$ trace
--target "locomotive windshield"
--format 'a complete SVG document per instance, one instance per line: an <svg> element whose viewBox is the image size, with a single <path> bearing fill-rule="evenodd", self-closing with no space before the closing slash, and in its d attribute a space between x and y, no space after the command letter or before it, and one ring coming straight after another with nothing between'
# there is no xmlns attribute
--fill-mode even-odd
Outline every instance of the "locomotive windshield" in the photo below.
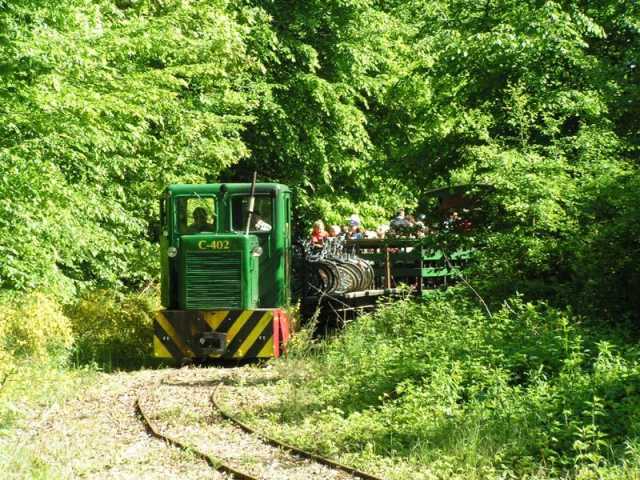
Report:
<svg viewBox="0 0 640 480"><path fill-rule="evenodd" d="M176 202L177 208L179 233L184 234L210 233L216 231L215 219L216 221L215 197L197 196L195 197L178 197Z"/></svg>
<svg viewBox="0 0 640 480"><path fill-rule="evenodd" d="M255 195L254 213L251 220L250 231L254 232L267 232L271 230L273 225L273 197L264 195ZM232 205L232 226L234 231L245 231L248 214L249 201L250 197L247 195L237 195L232 198L231 207Z"/></svg>

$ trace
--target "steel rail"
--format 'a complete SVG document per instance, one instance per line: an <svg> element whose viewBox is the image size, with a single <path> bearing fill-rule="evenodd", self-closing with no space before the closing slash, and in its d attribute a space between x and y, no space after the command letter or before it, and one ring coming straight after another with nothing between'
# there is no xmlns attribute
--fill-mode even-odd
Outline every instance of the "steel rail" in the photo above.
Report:
<svg viewBox="0 0 640 480"><path fill-rule="evenodd" d="M222 408L217 398L217 393L223 382L219 382L214 388L214 390L210 397L210 401L213 407L220 413L222 417L230 421L246 432L256 436L266 443L278 448L288 451L297 456L323 464L337 470L343 471L355 477L365 480L385 480L380 477L375 476L346 465L339 463L327 458L280 441L262 432L256 430Z"/></svg>
<svg viewBox="0 0 640 480"><path fill-rule="evenodd" d="M167 435L162 434L153 424L149 419L148 415L143 410L140 403L140 397L136 396L135 404L136 416L140 419L144 426L147 433L151 436L163 441L167 444L194 455L204 461L212 468L222 473L229 474L239 480L259 480L258 478L240 471L226 464L222 459L205 453L195 448Z"/></svg>

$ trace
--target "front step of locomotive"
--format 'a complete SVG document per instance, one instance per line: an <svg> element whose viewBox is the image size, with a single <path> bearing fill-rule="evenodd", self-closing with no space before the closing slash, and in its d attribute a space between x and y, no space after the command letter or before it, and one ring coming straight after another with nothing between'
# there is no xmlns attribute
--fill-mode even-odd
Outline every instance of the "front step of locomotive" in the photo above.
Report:
<svg viewBox="0 0 640 480"><path fill-rule="evenodd" d="M179 362L188 359L205 359L209 358L230 359L252 359L276 357L280 356L289 336L289 322L286 313L281 309L264 309L244 310L236 309L234 310L162 310L157 313L154 322L154 355L159 358L172 359Z"/></svg>

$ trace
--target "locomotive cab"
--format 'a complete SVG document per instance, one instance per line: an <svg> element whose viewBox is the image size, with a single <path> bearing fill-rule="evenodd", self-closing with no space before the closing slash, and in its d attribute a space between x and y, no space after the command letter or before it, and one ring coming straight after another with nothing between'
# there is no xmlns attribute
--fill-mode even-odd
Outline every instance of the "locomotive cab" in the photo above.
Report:
<svg viewBox="0 0 640 480"><path fill-rule="evenodd" d="M251 184L170 185L163 193L160 206L161 226L161 298L164 309L157 313L154 325L154 349L156 356L175 359L216 357L233 358L266 357L278 355L282 343L288 336L288 322L282 308L288 304L290 287L290 191L286 186L272 183L255 184L253 215L249 215Z"/></svg>

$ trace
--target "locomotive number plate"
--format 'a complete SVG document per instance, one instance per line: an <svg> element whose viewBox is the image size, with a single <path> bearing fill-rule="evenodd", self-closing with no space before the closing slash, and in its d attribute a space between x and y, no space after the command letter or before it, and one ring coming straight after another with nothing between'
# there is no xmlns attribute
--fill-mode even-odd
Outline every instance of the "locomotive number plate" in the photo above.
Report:
<svg viewBox="0 0 640 480"><path fill-rule="evenodd" d="M206 249L215 250L228 250L231 248L229 240L214 240L210 241L202 240L198 242L198 248L202 250L208 250Z"/></svg>

